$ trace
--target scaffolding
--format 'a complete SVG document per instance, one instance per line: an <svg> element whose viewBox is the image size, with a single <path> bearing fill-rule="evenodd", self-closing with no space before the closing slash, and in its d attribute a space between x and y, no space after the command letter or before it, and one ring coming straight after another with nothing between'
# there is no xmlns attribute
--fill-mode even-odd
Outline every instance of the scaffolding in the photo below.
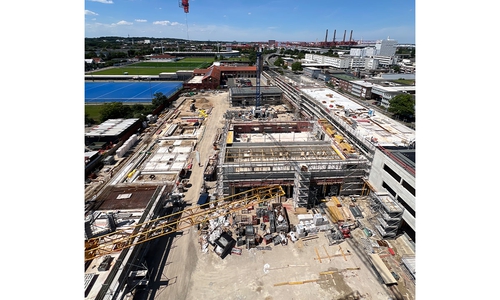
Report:
<svg viewBox="0 0 500 300"><path fill-rule="evenodd" d="M221 145L218 167L218 196L230 195L248 188L277 184L282 185L286 191L287 197L292 198L295 207L311 206L314 199L310 196L312 191L320 191L323 196L327 194L331 196L361 194L367 174L369 161L364 157L359 155L354 157L341 157L329 139L324 139L324 132L311 121L288 122L268 124L261 122L234 123L228 120L223 132L222 141L232 127L235 137L232 146Z"/></svg>
<svg viewBox="0 0 500 300"><path fill-rule="evenodd" d="M404 210L401 204L394 199L391 194L387 193L378 193L372 192L370 195L370 200L369 204L371 209L375 216L373 219L374 226L382 237L385 238L395 237L402 221Z"/></svg>

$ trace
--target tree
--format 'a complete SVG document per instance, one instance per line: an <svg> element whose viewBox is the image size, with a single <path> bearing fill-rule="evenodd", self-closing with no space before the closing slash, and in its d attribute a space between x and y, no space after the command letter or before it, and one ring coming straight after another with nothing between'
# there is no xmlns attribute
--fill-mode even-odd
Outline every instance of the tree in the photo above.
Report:
<svg viewBox="0 0 500 300"><path fill-rule="evenodd" d="M291 66L292 70L293 71L302 71L303 67L302 69L302 65L301 62L294 62L294 64L293 62Z"/></svg>
<svg viewBox="0 0 500 300"><path fill-rule="evenodd" d="M95 51L89 51L89 52L85 54L85 59L89 59L97 57L97 55Z"/></svg>
<svg viewBox="0 0 500 300"><path fill-rule="evenodd" d="M397 95L390 100L389 105L388 111L392 113L396 116L403 118L413 119L415 115L415 100L412 95L405 93Z"/></svg>
<svg viewBox="0 0 500 300"><path fill-rule="evenodd" d="M257 56L257 54L254 49L250 50L248 54L248 58L250 63L248 64L252 66L256 64Z"/></svg>
<svg viewBox="0 0 500 300"><path fill-rule="evenodd" d="M168 101L168 99L163 93L159 92L154 94L154 98L152 100L152 104L155 108L160 106L162 105L166 105Z"/></svg>
<svg viewBox="0 0 500 300"><path fill-rule="evenodd" d="M100 112L101 117L100 115L101 122L103 122L109 119L124 118L128 118L132 116L132 110L129 106L125 105L124 106L122 102L112 102L110 103L105 103L102 108Z"/></svg>
<svg viewBox="0 0 500 300"><path fill-rule="evenodd" d="M132 109L133 111L137 111L141 112L143 111L145 107L144 105L140 103L137 103L132 105Z"/></svg>
<svg viewBox="0 0 500 300"><path fill-rule="evenodd" d="M96 124L96 121L92 118L90 117L88 113L85 113L85 124L87 125L91 125Z"/></svg>
<svg viewBox="0 0 500 300"><path fill-rule="evenodd" d="M274 63L275 66L282 66L284 63L284 61L281 56L277 58Z"/></svg>

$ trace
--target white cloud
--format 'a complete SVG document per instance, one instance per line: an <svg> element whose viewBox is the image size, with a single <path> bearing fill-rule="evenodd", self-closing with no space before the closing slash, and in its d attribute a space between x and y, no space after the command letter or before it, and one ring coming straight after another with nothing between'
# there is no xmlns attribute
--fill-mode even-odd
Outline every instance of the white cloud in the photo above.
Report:
<svg viewBox="0 0 500 300"><path fill-rule="evenodd" d="M85 15L98 15L98 14L94 12L89 10L85 10Z"/></svg>
<svg viewBox="0 0 500 300"><path fill-rule="evenodd" d="M114 23L111 25L132 25L133 23L125 21L121 20L123 21L116 22L118 23Z"/></svg>
<svg viewBox="0 0 500 300"><path fill-rule="evenodd" d="M147 20L139 19L135 19L136 22L140 23L147 22Z"/></svg>
<svg viewBox="0 0 500 300"><path fill-rule="evenodd" d="M91 0L89 1L96 2L97 2L105 4L113 4L113 1L111 0Z"/></svg>
<svg viewBox="0 0 500 300"><path fill-rule="evenodd" d="M163 21L156 21L152 23L155 25L172 26L174 26L181 25L181 24L177 22Z"/></svg>
<svg viewBox="0 0 500 300"><path fill-rule="evenodd" d="M155 25L162 25L167 26L165 25L170 25L170 21L156 21L152 23Z"/></svg>

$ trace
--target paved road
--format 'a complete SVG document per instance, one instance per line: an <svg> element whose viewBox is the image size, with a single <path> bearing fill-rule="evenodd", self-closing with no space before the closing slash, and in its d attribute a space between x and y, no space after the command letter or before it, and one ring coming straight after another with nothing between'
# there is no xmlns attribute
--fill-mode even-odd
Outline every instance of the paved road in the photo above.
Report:
<svg viewBox="0 0 500 300"><path fill-rule="evenodd" d="M191 284L190 280L198 261L196 251L200 251L200 246L197 242L198 238L197 228L193 227L192 228L161 238L155 244L148 255L149 267L153 268L149 290L137 295L135 299L161 300L178 299L186 299ZM203 166L209 157L214 154L213 143L217 133L218 128L223 127L223 115L229 107L227 99L227 93L221 93L202 97L212 102L213 108L211 113L204 124L204 132L196 147L199 152L202 166L198 166L197 162L193 160L193 166L191 175L188 181L192 184L185 193L185 199L188 205L196 205L203 182Z"/></svg>

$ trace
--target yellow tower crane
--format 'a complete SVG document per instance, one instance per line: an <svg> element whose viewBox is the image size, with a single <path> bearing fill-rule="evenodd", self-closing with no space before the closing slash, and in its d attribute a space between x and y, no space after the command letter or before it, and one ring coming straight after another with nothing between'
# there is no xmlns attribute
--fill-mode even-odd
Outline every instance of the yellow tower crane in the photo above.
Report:
<svg viewBox="0 0 500 300"><path fill-rule="evenodd" d="M271 186L261 187L255 188L212 202L213 207L203 208L200 206L196 206L182 210L178 212L139 224L101 236L89 239L85 241L85 261L120 251L127 248L137 245L168 234L185 229L212 219L218 218L260 203L278 198L286 194L280 185L273 185Z"/></svg>

